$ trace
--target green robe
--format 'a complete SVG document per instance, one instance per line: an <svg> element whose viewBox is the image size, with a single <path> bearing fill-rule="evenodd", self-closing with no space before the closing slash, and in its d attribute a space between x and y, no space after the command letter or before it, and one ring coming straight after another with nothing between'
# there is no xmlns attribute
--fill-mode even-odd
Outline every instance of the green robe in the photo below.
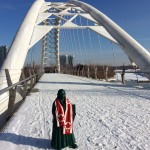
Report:
<svg viewBox="0 0 150 150"><path fill-rule="evenodd" d="M52 137L52 141L51 146L56 149L60 148L64 148L70 146L71 146L75 143L75 139L73 131L72 134L63 134L63 127L57 127L57 124L55 111L56 107L55 106L55 102L54 102L52 107L53 121L53 126ZM61 106L62 105L65 111L66 107L65 101L63 104L60 99Z"/></svg>

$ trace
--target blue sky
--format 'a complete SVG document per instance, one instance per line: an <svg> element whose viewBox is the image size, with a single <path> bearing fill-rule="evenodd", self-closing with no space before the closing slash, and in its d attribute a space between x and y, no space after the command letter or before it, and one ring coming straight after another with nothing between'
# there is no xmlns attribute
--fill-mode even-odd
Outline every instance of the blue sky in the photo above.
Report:
<svg viewBox="0 0 150 150"><path fill-rule="evenodd" d="M125 30L132 36L147 48L149 48L150 46L150 0L99 0L83 0L83 2L90 4L101 11L107 15L120 26ZM5 45L9 46L11 43L14 37L17 30L31 5L34 1L35 0L0 0L0 45ZM52 3L52 1L56 2L61 1L63 0L51 0Z"/></svg>
<svg viewBox="0 0 150 150"><path fill-rule="evenodd" d="M84 0L82 1L90 4L104 13L108 16L126 31L144 46L148 49L150 49L150 0ZM34 1L35 0L0 0L0 45L5 45L9 46L11 43L22 21L30 7ZM51 2L58 2L63 0L51 0Z"/></svg>

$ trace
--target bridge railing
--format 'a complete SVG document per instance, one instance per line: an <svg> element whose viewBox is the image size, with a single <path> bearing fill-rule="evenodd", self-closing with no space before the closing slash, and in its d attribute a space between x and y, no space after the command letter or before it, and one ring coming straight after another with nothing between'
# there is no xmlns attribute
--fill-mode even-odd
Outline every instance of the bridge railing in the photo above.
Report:
<svg viewBox="0 0 150 150"><path fill-rule="evenodd" d="M76 67L66 67L62 73L69 74L77 76L80 76L94 79L103 80L103 79L107 81L109 80L107 79L114 77L115 73L114 72L114 68L110 66L85 66L81 65L80 67L80 65Z"/></svg>
<svg viewBox="0 0 150 150"><path fill-rule="evenodd" d="M150 81L144 74L148 73L150 72L146 72L139 70L141 69L131 69L127 70L121 69L119 70L115 67L109 66L105 66L100 68L99 66L95 66L93 67L89 66L83 67L84 66L81 66L77 67L66 67L62 73L78 76L90 78L98 80L102 80L111 81L114 79L115 79L123 84L129 84L126 82L133 81L139 85L141 83L150 83ZM129 78L130 77L125 77L125 75L129 76L130 73L131 77Z"/></svg>
<svg viewBox="0 0 150 150"><path fill-rule="evenodd" d="M0 108L3 109L2 107L4 107L6 108L6 110L2 112L1 112L0 116L3 118L0 118L1 124L0 127L4 126L2 125L3 123L1 122L5 122L5 120L7 120L12 116L16 109L20 106L21 102L23 102L22 100L24 100L26 96L27 96L34 86L38 81L43 74L44 72L40 70L30 69L23 70L25 69L23 69L19 80L18 82L13 84L12 81L10 74L8 69L5 69L5 73L8 87L6 87L0 90L0 96L7 95L8 95L8 100L6 100L4 101L6 106L2 103L0 103ZM19 103L16 101L18 93L21 97L21 99L20 98ZM24 75L27 74L29 75Z"/></svg>

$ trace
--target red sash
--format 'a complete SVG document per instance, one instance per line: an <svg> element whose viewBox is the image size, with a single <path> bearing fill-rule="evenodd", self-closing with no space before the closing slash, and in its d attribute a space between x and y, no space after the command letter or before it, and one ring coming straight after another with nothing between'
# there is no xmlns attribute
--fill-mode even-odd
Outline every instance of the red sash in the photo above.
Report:
<svg viewBox="0 0 150 150"><path fill-rule="evenodd" d="M55 101L56 111L55 111L56 113L57 127L63 127L63 134L70 134L72 133L73 123L73 116L72 105L69 100L70 99L67 99L65 100L66 104L66 109L64 113L64 110L61 104L57 98L56 99Z"/></svg>

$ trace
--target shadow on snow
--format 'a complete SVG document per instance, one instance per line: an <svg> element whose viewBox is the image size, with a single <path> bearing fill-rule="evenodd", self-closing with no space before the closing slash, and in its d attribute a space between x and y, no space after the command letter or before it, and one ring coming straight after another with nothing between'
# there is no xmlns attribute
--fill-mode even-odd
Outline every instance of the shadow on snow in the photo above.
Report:
<svg viewBox="0 0 150 150"><path fill-rule="evenodd" d="M17 145L27 145L39 148L46 149L50 149L51 147L51 143L50 139L46 139L31 137L27 137L22 135L18 135L11 133L1 133L0 136L0 141L7 141L13 143ZM8 148L8 145L7 146Z"/></svg>

